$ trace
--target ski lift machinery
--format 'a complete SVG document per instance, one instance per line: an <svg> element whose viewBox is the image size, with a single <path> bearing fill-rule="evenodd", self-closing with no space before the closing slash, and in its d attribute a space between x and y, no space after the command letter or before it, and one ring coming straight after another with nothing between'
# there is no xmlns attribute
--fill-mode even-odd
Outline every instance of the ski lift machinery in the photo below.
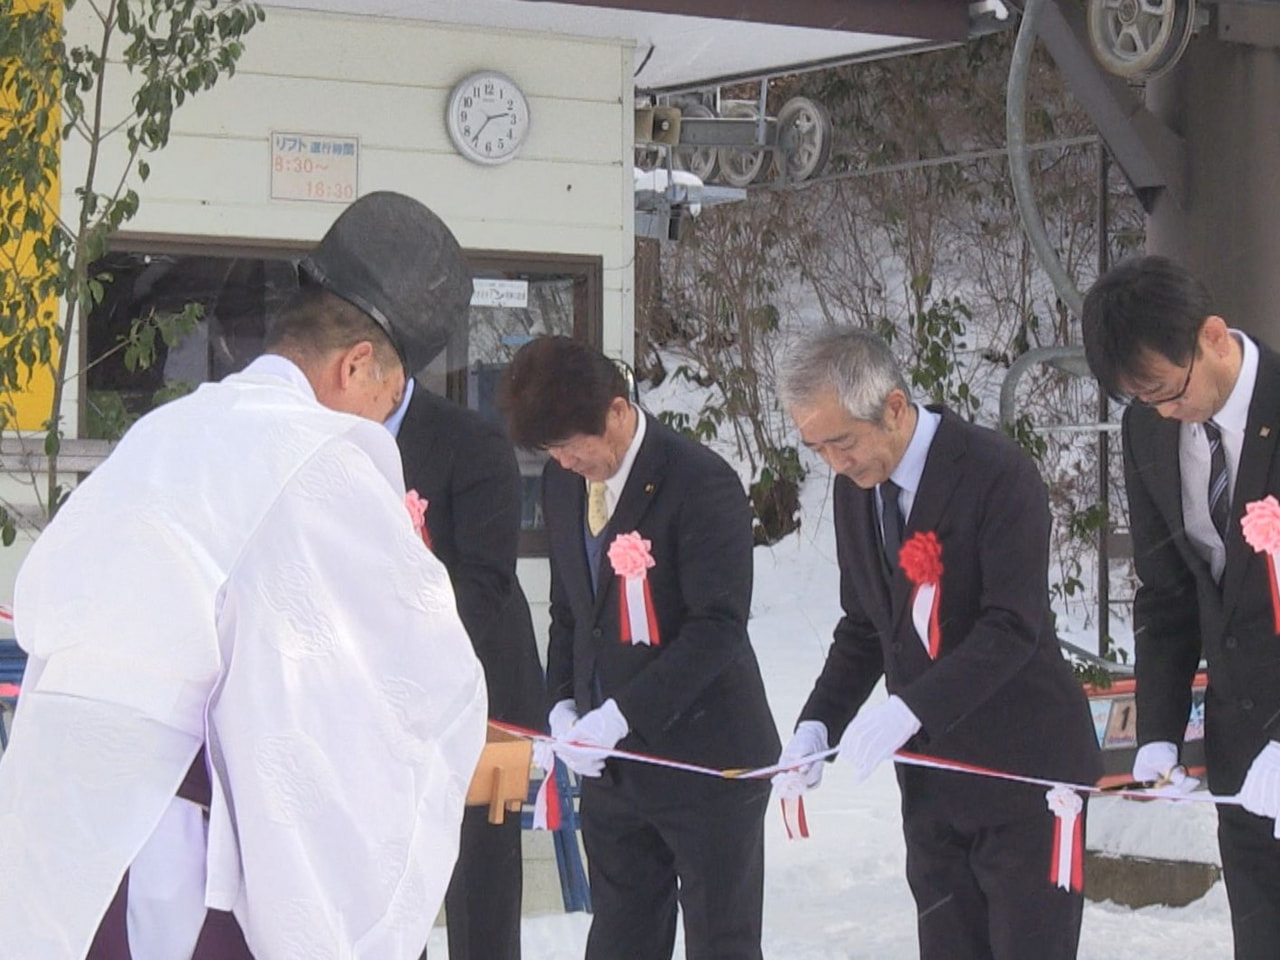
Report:
<svg viewBox="0 0 1280 960"><path fill-rule="evenodd" d="M769 84L779 73L737 80L733 90L758 82L756 99L725 99L722 86L639 92L635 108L636 186L636 236L678 239L682 222L700 207L744 199L748 187L767 184L771 187L802 184L821 175L828 163L832 144L832 123L826 107L816 100L799 96L786 100L772 117L767 113ZM968 5L971 37L1003 28L1009 13L1003 0L972 0Z"/></svg>
<svg viewBox="0 0 1280 960"><path fill-rule="evenodd" d="M831 152L832 124L827 110L819 103L803 96L785 101L774 117L766 113L769 77L761 78L756 100L722 99L720 89L648 96L635 107L636 166L642 171L665 168L666 176L657 179L653 188L637 192L637 211L648 216L637 218L637 235L677 239L684 215L696 205L704 206L744 199L747 187L764 182L801 183L823 172Z"/></svg>

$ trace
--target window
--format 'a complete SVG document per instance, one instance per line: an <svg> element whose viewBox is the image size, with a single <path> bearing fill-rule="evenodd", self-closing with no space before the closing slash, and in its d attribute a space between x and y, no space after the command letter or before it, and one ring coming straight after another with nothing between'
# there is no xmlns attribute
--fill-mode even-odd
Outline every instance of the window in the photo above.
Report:
<svg viewBox="0 0 1280 960"><path fill-rule="evenodd" d="M120 240L98 266L111 274L105 297L88 322L81 415L81 436L116 440L135 419L166 400L241 369L262 352L267 317L287 302L298 286L296 264L307 248L296 245L267 245L253 242L203 243L137 237ZM420 383L500 423L494 404L497 381L514 352L528 340L543 333L570 335L597 345L602 337L601 259L529 254L468 253L478 289L465 333L418 376ZM123 344L137 318L179 313L190 303L200 303L204 316L192 331L171 345L157 339L155 363L145 369L129 369ZM546 541L541 512L540 481L545 453L517 451L525 486L521 555L545 555Z"/></svg>

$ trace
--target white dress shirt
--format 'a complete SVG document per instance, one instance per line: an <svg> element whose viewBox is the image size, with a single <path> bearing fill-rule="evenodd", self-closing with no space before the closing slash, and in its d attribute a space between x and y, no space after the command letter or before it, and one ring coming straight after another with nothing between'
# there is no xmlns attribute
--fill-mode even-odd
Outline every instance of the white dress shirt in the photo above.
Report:
<svg viewBox="0 0 1280 960"><path fill-rule="evenodd" d="M916 403L918 418L912 437L901 459L890 475L890 479L900 488L899 504L904 527L908 521L922 478L929 450L941 420L941 415ZM883 533L883 504L880 493L881 487L877 485L876 492Z"/></svg>
<svg viewBox="0 0 1280 960"><path fill-rule="evenodd" d="M1225 547L1209 514L1208 495L1210 456L1207 435L1202 423L1183 423L1180 428L1179 455L1183 517L1186 533L1194 549L1209 564L1214 580L1220 580L1225 566ZM1227 500L1234 501L1233 493L1239 466L1249 408L1255 386L1259 359L1258 349L1252 340L1237 330L1230 331L1241 345L1243 356L1241 370L1227 401L1212 419L1220 429L1228 476Z"/></svg>
<svg viewBox="0 0 1280 960"><path fill-rule="evenodd" d="M632 403L631 409L635 411L637 418L637 427L631 442L616 472L604 482L606 489L606 517L611 518L625 486L646 431L646 415Z"/></svg>

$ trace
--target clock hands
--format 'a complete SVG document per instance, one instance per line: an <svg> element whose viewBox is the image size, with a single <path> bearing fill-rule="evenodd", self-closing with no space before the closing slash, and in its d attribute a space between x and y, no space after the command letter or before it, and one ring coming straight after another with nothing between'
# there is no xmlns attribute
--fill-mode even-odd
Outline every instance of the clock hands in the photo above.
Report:
<svg viewBox="0 0 1280 960"><path fill-rule="evenodd" d="M478 145L478 139L485 128L492 120L504 117L513 116L512 111L503 111L502 113L490 115L486 113L486 119L479 127L474 135L471 139L472 145Z"/></svg>

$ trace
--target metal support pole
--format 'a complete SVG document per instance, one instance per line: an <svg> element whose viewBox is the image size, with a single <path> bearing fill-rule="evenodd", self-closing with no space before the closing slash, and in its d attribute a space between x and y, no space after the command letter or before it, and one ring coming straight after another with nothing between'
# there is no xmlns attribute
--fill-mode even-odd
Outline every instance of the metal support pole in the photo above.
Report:
<svg viewBox="0 0 1280 960"><path fill-rule="evenodd" d="M1187 203L1179 204L1173 197L1161 196L1149 213L1145 251L1175 258L1205 282L1213 295L1214 313L1266 343L1280 343L1280 316L1275 309L1280 297L1280 190L1276 190L1276 172L1280 165L1280 127L1275 106L1280 102L1280 50L1213 37L1207 30L1195 37L1173 71L1147 84L1147 101L1152 110L1186 139L1188 166ZM1275 21L1280 5L1262 2L1248 6Z"/></svg>
<svg viewBox="0 0 1280 960"><path fill-rule="evenodd" d="M1097 530L1098 552L1097 589L1098 595L1098 654L1105 658L1109 652L1111 643L1109 629L1110 600L1109 535L1111 526L1109 477L1110 433L1100 429L1098 436L1098 497L1106 512L1105 522ZM1109 198L1108 191L1109 157L1106 145L1099 142L1098 149L1097 254L1098 274L1100 278L1109 268ZM1109 418L1109 396L1100 382L1098 388L1098 419L1104 424Z"/></svg>

